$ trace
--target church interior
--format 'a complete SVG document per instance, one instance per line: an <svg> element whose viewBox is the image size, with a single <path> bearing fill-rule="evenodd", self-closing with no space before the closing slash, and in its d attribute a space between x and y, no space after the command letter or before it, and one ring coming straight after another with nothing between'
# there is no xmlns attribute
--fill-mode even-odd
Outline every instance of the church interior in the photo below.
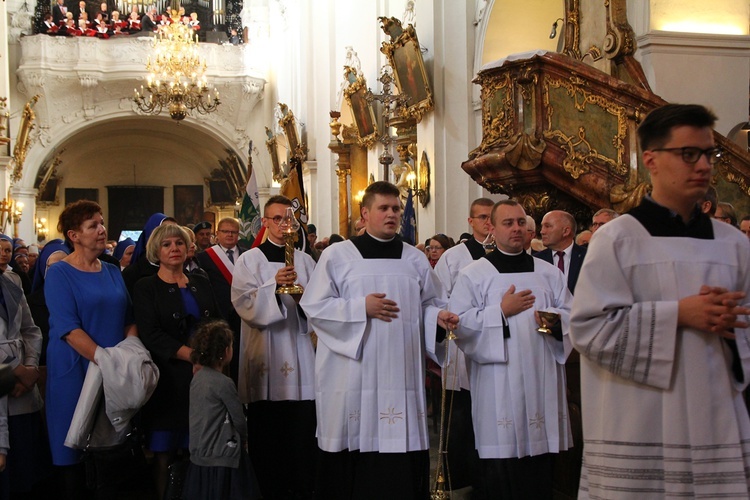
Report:
<svg viewBox="0 0 750 500"><path fill-rule="evenodd" d="M300 164L308 219L322 237L336 232L349 237L358 218L358 195L371 180L388 180L414 195L417 240L439 232L457 236L465 230L468 204L480 196L517 198L535 219L552 209L566 209L584 224L599 207L627 211L648 189L648 177L639 163L634 131L646 112L664 102L702 103L718 114L717 141L726 152L713 177L721 201L730 201L741 215L750 212L747 151L748 87L750 79L750 6L746 1L650 0L574 0L370 1L249 0L225 9L240 15L210 18L213 3L200 12L209 20L196 50L206 65L206 84L221 97L216 110L191 110L183 120L137 107L132 92L148 84L147 64L155 48L151 36L63 37L34 34L34 4L10 0L1 5L8 19L2 32L4 139L1 153L4 233L39 242L57 237L56 220L66 203L85 196L102 204L111 239L125 231L140 229L149 214L160 210L187 224L239 214L249 171L255 178L260 203L280 190L292 165ZM214 43L220 30L237 29L244 44Z"/></svg>

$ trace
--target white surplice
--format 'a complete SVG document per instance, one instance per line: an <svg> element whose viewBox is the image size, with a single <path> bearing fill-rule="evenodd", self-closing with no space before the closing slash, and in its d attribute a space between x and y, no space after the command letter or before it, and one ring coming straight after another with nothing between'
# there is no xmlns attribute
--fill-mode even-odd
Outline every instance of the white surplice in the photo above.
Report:
<svg viewBox="0 0 750 500"><path fill-rule="evenodd" d="M345 450L367 452L400 453L429 449L425 403L425 340L434 349L437 315L445 303L443 290L423 253L404 243L401 259L364 259L351 240L328 247L322 254L300 303L318 336L315 376L318 444L323 451L334 452ZM387 299L395 301L400 309L397 318L390 322L366 318L365 297L373 293L385 293Z"/></svg>
<svg viewBox="0 0 750 500"><path fill-rule="evenodd" d="M456 343L464 352L468 360L472 398L472 414L478 452L481 459L514 458L568 450L572 442L568 417L564 363L569 353L568 328L571 297L563 276L557 268L534 257L534 272L500 274L488 259L480 259L462 269L453 289L448 309L460 316ZM512 284L518 291L530 289L537 300L534 307L509 318L502 316L501 299ZM539 333L534 316L534 309L560 313L564 340L558 341L551 336ZM503 321L508 323L510 338L503 338Z"/></svg>
<svg viewBox="0 0 750 500"><path fill-rule="evenodd" d="M750 378L750 346L747 329L736 329L736 341L744 377L743 383L732 376L730 348L724 339L709 333L677 327L678 299L697 294L702 284L750 292L750 248L747 237L730 225L713 220L714 240L680 237L654 237L633 217L625 214L601 228L592 239L577 286L572 314L571 335L575 348L581 353L581 382L584 440L584 462L578 498L747 498L750 490L750 424L741 393Z"/></svg>
<svg viewBox="0 0 750 500"><path fill-rule="evenodd" d="M470 390L467 366L464 353L452 341L449 345L449 353L445 353L444 345L437 348L436 358L446 374L445 385L447 390L459 391L463 389ZM457 279L459 271L474 261L473 257L465 244L458 244L444 252L435 266L434 270L446 291L447 296L449 297ZM445 359L451 360L451 366L445 366Z"/></svg>
<svg viewBox="0 0 750 500"><path fill-rule="evenodd" d="M238 390L242 403L248 403L263 400L279 401L288 400L314 400L314 352L310 336L310 328L305 318L300 315L293 297L287 294L276 294L275 274L285 265L280 262L270 262L258 247L241 254L234 265L231 295L233 306L242 319L241 333ZM299 250L295 250L294 259L297 282L305 288L315 266L313 259Z"/></svg>

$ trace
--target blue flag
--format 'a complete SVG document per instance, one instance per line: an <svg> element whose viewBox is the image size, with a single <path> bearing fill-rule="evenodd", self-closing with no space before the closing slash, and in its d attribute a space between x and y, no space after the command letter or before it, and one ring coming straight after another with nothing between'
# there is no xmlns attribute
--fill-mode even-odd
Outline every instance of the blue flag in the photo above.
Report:
<svg viewBox="0 0 750 500"><path fill-rule="evenodd" d="M412 189L409 187L407 199L404 209L400 231L399 233L403 241L411 245L415 245L416 241L416 216L414 206Z"/></svg>

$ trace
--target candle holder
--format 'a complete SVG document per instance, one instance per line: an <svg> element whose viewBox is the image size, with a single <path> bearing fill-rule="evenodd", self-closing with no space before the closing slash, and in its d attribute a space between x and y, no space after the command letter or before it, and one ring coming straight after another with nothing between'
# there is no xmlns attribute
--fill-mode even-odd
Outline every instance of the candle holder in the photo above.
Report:
<svg viewBox="0 0 750 500"><path fill-rule="evenodd" d="M490 253L496 249L496 242L493 234L491 233L490 232L482 243L483 248L484 248L486 254Z"/></svg>
<svg viewBox="0 0 750 500"><path fill-rule="evenodd" d="M538 311L538 314L542 322L542 326L537 328L537 332L549 335L553 332L550 327L555 326L560 320L560 314L552 312Z"/></svg>
<svg viewBox="0 0 750 500"><path fill-rule="evenodd" d="M287 207L285 215L279 225L284 237L285 247L285 266L294 266L294 244L300 225L296 218L292 207ZM277 288L276 293L281 294L299 295L303 293L304 288L296 283L292 285L284 285Z"/></svg>

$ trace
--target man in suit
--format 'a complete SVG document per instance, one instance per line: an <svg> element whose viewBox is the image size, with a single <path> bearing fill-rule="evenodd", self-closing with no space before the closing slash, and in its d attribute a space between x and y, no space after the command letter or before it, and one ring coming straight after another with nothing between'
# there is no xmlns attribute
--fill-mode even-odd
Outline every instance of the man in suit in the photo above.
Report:
<svg viewBox="0 0 750 500"><path fill-rule="evenodd" d="M240 224L236 219L228 217L220 220L217 226L216 242L218 243L195 255L200 267L207 273L213 289L216 300L223 317L228 321L234 332L234 351L240 354L240 334L241 320L234 308L231 301L231 294L232 276L234 272L234 265L241 251L237 244L239 239ZM233 380L237 383L240 356L234 356L230 366L230 374Z"/></svg>
<svg viewBox="0 0 750 500"><path fill-rule="evenodd" d="M149 33L153 33L156 27L156 9L151 7L146 13L141 20L141 32Z"/></svg>
<svg viewBox="0 0 750 500"><path fill-rule="evenodd" d="M52 12L54 23L59 26L61 22L65 21L66 18L67 8L64 4L64 0L57 0L56 4L52 7Z"/></svg>
<svg viewBox="0 0 750 500"><path fill-rule="evenodd" d="M546 213L542 221L541 228L542 243L546 246L546 250L539 252L536 256L558 267L565 275L570 292L574 294L575 287L587 249L574 243L577 226L574 216L564 211L556 210Z"/></svg>

